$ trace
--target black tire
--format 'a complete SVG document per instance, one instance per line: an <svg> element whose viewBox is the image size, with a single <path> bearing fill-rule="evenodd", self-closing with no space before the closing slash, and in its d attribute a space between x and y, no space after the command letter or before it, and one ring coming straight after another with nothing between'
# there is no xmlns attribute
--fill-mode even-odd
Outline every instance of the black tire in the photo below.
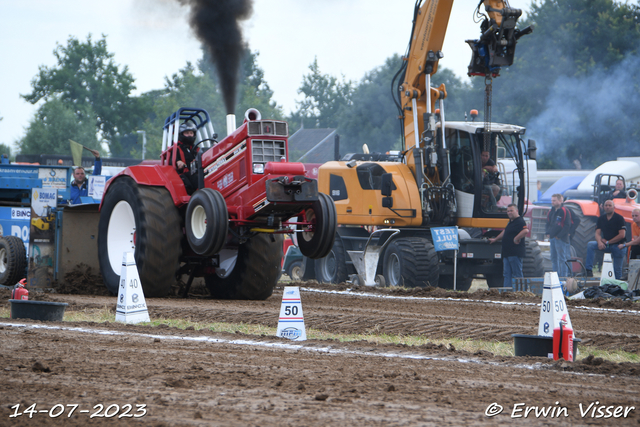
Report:
<svg viewBox="0 0 640 427"><path fill-rule="evenodd" d="M288 270L287 269L287 274L291 280L296 282L304 280L303 279L303 274L302 267L303 269L303 264L301 260L294 262L290 264Z"/></svg>
<svg viewBox="0 0 640 427"><path fill-rule="evenodd" d="M220 299L230 299L263 300L272 295L274 287L277 283L283 256L283 236L274 234L259 234L240 245L235 264L231 271L224 278L214 274L205 277L205 283L213 298Z"/></svg>
<svg viewBox="0 0 640 427"><path fill-rule="evenodd" d="M0 239L0 285L9 286L13 286L20 280L25 277L27 265L26 250L23 241L19 238L15 236L2 236Z"/></svg>
<svg viewBox="0 0 640 427"><path fill-rule="evenodd" d="M457 275L456 280L457 281L456 288L457 291L468 291L472 285L473 277L465 275ZM439 278L439 287L446 289L453 290L453 276L446 275L448 276L441 275Z"/></svg>
<svg viewBox="0 0 640 427"><path fill-rule="evenodd" d="M211 257L220 251L225 244L228 232L228 213L226 203L223 197L218 191L208 188L204 188L197 191L192 195L188 204L185 219L185 229L188 242L190 246L196 254L207 257Z"/></svg>
<svg viewBox="0 0 640 427"><path fill-rule="evenodd" d="M317 259L327 256L332 248L337 227L337 214L334 202L330 197L323 193L318 193L319 199L312 204L310 208L305 210L306 220L312 222L315 228L314 232L309 232L297 231L297 237L298 245L302 254L308 258Z"/></svg>
<svg viewBox="0 0 640 427"><path fill-rule="evenodd" d="M539 246L536 241L527 239L525 243L526 249L525 257L523 260L523 266L522 268L524 277L544 277L545 270L544 267L544 260Z"/></svg>
<svg viewBox="0 0 640 427"><path fill-rule="evenodd" d="M316 280L315 279L315 262L313 259L306 257L303 256L302 263L303 263L302 274L302 281Z"/></svg>
<svg viewBox="0 0 640 427"><path fill-rule="evenodd" d="M595 231L597 219L596 217L585 216L579 206L569 203L564 206L570 208L572 216L579 218L580 222L573 236L571 236L571 244L575 251L576 256L580 258L584 261L586 260L587 246L588 242L595 240Z"/></svg>
<svg viewBox="0 0 640 427"><path fill-rule="evenodd" d="M145 297L163 297L169 294L175 279L181 253L181 221L179 213L168 191L162 187L141 186L129 177L120 177L110 185L104 197L100 215L98 235L99 263L104 282L108 290L113 294L117 295L122 262L123 252L134 250L134 255Z"/></svg>
<svg viewBox="0 0 640 427"><path fill-rule="evenodd" d="M383 265L383 274L387 286L422 287L430 286L437 287L439 280L439 263L437 254L431 242L424 238L414 237L408 237L404 238L398 238L389 243L385 251Z"/></svg>
<svg viewBox="0 0 640 427"><path fill-rule="evenodd" d="M487 283L488 288L494 288L503 287L504 285L504 278L502 273L497 273L495 274L485 274L485 278Z"/></svg>
<svg viewBox="0 0 640 427"><path fill-rule="evenodd" d="M322 258L315 260L315 266L316 280L320 283L332 283L336 284L345 282L348 278L346 260L347 254L345 251L343 243L340 237L336 235L333 245L328 255Z"/></svg>

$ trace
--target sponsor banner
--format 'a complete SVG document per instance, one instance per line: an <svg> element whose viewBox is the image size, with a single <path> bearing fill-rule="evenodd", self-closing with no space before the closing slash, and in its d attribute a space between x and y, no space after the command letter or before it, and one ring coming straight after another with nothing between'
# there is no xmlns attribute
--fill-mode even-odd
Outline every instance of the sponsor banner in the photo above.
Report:
<svg viewBox="0 0 640 427"><path fill-rule="evenodd" d="M42 180L42 184L43 188L67 189L67 173L68 172L66 168L40 168L38 171L38 178Z"/></svg>

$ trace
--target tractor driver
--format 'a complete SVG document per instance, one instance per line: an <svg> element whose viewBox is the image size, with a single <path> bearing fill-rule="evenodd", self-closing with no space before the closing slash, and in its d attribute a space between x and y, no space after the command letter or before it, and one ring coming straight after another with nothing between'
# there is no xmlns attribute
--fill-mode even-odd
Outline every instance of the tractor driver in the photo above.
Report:
<svg viewBox="0 0 640 427"><path fill-rule="evenodd" d="M188 194L192 194L198 187L198 178L197 171L191 169L192 162L196 159L199 147L194 148L197 127L191 121L187 121L180 126L179 130L177 155L176 156L176 169L185 185Z"/></svg>
<svg viewBox="0 0 640 427"><path fill-rule="evenodd" d="M628 196L625 190L625 185L623 180L618 178L615 185L615 189L612 194L612 198L620 198L624 199Z"/></svg>

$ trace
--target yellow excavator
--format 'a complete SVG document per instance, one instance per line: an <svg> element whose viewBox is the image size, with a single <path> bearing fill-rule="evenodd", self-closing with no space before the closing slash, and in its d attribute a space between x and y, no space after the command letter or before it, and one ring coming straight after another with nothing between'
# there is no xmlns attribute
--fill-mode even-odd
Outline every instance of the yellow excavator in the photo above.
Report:
<svg viewBox="0 0 640 427"><path fill-rule="evenodd" d="M325 282L340 282L350 277L369 285L384 283L391 286L437 286L467 290L473 278L483 276L492 287L502 286L502 264L499 245L489 246L487 238L493 236L507 224L506 206L511 203L517 204L522 215L527 191L526 158L535 159L535 141L526 146L522 139L525 129L519 126L482 122L446 122L444 112L445 86L431 88L430 79L437 70L453 0L417 0L414 11L413 28L408 49L392 86L398 88L395 98L402 124L402 151L391 154L368 153L365 143L364 154L346 155L343 160L326 163L319 168L319 190L333 198L337 210L339 226L332 253L314 263L316 279ZM483 76L488 87L501 68L512 64L517 40L532 30L515 28L522 11L510 8L506 0L479 1L475 14L482 18L480 39L467 41L473 52L468 74ZM458 225L460 247L457 257L457 279L454 287L454 251L435 252L430 227ZM525 271L537 268L536 263L542 266L539 248L530 248L524 264ZM483 3L486 14L479 12Z"/></svg>

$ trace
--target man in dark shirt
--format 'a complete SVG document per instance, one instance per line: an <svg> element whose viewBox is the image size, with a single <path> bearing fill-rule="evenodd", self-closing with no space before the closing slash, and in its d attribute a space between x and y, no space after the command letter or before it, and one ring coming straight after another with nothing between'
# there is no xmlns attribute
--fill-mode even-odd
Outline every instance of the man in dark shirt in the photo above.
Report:
<svg viewBox="0 0 640 427"><path fill-rule="evenodd" d="M615 206L613 200L607 200L604 204L604 208L605 214L599 217L596 224L595 241L590 241L587 246L587 255L585 267L589 277L593 277L592 268L596 249L606 253L610 253L613 259L613 266L616 279L620 280L622 273L622 268L623 258L626 254L626 247L620 248L619 244L624 242L626 234L624 218L615 212Z"/></svg>
<svg viewBox="0 0 640 427"><path fill-rule="evenodd" d="M528 229L525 220L519 216L517 205L511 203L507 208L507 214L510 220L507 226L497 237L489 239L490 245L497 241L502 240L502 257L503 265L504 287L512 287L512 278L523 277L522 267L524 258L526 254L525 239Z"/></svg>
<svg viewBox="0 0 640 427"><path fill-rule="evenodd" d="M549 237L550 247L550 255L552 263L552 269L557 272L560 277L568 277L569 273L566 263L570 256L570 245L569 236L571 225L571 214L563 205L563 196L560 194L553 194L551 199L552 207L547 217L546 233Z"/></svg>

